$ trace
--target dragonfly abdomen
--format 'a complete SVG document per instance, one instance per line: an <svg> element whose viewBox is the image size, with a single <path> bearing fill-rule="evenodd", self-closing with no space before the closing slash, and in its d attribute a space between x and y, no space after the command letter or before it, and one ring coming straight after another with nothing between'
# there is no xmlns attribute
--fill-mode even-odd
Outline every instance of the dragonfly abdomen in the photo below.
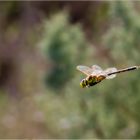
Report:
<svg viewBox="0 0 140 140"><path fill-rule="evenodd" d="M117 72L108 73L108 76L111 75L119 73L128 71L135 70L140 68L139 66L133 66L131 67L119 70L115 71Z"/></svg>

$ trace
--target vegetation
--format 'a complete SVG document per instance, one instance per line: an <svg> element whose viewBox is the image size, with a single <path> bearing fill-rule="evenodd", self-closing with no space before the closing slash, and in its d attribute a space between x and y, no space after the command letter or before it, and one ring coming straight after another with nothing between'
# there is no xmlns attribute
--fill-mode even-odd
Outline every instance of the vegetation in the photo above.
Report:
<svg viewBox="0 0 140 140"><path fill-rule="evenodd" d="M59 13L47 21L45 25L44 38L41 43L42 47L44 49L47 61L49 60L49 68L46 70L50 69L50 71L47 75L46 78L46 84L53 88L57 90L60 89L64 88L69 80L73 79L75 71L75 67L86 59L86 55L88 50L88 46L83 33L79 25L75 26L70 25L68 22L68 15L66 14ZM84 53L80 52L81 49Z"/></svg>
<svg viewBox="0 0 140 140"><path fill-rule="evenodd" d="M60 138L78 139L97 138L101 139L128 138L132 139L140 137L140 115L139 111L140 103L140 93L139 81L140 71L130 72L118 75L115 79L104 81L92 88L82 89L79 85L80 80L86 76L76 70L76 66L80 64L90 66L97 64L104 68L111 67L123 68L129 66L136 65L140 65L139 60L139 37L140 33L139 8L139 2L96 2L79 2L78 3L68 2L1 2L1 6L4 12L0 14L0 20L0 28L1 32L0 39L0 103L0 138L51 138L55 139ZM16 12L13 8L16 7Z"/></svg>

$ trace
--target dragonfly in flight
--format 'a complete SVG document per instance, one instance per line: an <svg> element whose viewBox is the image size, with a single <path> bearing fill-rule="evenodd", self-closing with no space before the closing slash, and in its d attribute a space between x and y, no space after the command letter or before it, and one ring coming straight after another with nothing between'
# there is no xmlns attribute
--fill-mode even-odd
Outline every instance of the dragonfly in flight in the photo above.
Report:
<svg viewBox="0 0 140 140"><path fill-rule="evenodd" d="M87 77L80 82L80 85L82 88L89 87L93 86L99 83L105 79L112 79L116 77L116 74L129 71L135 70L140 68L140 66L134 66L122 69L117 70L115 67L108 68L104 70L99 66L97 65L93 65L91 68L87 66L79 65L76 67L77 69L78 70L86 75Z"/></svg>

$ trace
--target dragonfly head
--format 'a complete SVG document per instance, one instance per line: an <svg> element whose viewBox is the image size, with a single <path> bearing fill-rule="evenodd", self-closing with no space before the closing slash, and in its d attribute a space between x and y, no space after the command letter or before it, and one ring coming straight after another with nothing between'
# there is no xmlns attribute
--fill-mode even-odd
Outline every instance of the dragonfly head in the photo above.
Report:
<svg viewBox="0 0 140 140"><path fill-rule="evenodd" d="M88 85L88 81L85 79L84 79L80 82L80 86L83 88L87 87Z"/></svg>
<svg viewBox="0 0 140 140"><path fill-rule="evenodd" d="M83 88L88 87L90 87L91 83L94 82L94 77L90 76L84 79L80 82L80 86Z"/></svg>

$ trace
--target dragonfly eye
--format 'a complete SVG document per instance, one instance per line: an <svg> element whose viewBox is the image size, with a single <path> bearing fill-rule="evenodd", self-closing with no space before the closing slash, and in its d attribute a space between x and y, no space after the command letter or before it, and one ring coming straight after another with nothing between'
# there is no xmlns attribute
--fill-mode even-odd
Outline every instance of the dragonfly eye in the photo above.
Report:
<svg viewBox="0 0 140 140"><path fill-rule="evenodd" d="M80 83L80 85L83 89L84 88L86 87L88 83L87 80L83 79Z"/></svg>

